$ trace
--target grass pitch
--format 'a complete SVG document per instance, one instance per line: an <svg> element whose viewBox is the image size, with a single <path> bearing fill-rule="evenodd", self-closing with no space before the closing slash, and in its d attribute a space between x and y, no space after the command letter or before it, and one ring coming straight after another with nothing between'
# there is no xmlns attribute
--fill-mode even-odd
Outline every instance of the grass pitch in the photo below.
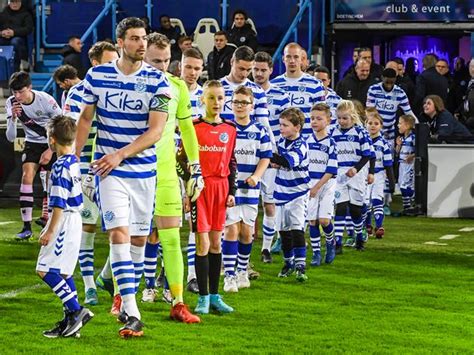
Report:
<svg viewBox="0 0 474 355"><path fill-rule="evenodd" d="M49 328L62 317L60 301L34 273L39 246L36 241L18 242L11 239L21 228L18 209L14 208L0 209L0 312L2 323L0 334L0 353L77 353L81 354L174 352L183 353L199 352L288 353L305 352L344 353L474 353L474 231L458 231L465 227L474 227L474 220L413 218L386 218L386 237L382 240L369 240L366 251L360 252L346 248L332 265L308 269L309 280L303 284L296 282L294 278L279 280L276 276L282 265L282 256L275 256L273 264L262 264L259 259L260 240L256 241L251 260L262 276L249 288L234 294L224 294L225 300L237 310L233 315L203 315L201 324L191 325L180 324L169 320L169 306L162 302L139 305L145 325L145 336L139 339L123 340L118 337L119 326L109 313L111 299L106 293L99 291L99 305L90 307L97 316L82 329L80 339L47 339L42 336L42 331ZM103 265L108 251L108 243L105 235L101 233L96 237L96 271ZM77 267L75 277L80 299L84 299L83 284ZM195 295L185 292L185 300L193 310L197 299ZM451 239L439 239L448 234L460 236ZM33 230L37 238L40 230L36 225ZM183 230L183 245L187 236Z"/></svg>

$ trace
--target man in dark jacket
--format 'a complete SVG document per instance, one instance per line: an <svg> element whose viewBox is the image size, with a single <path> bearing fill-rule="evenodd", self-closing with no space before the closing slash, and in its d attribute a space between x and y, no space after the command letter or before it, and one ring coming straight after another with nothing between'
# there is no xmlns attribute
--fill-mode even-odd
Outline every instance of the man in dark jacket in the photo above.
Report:
<svg viewBox="0 0 474 355"><path fill-rule="evenodd" d="M14 46L15 52L15 70L19 69L21 60L28 61L27 51L26 38L33 30L33 19L31 14L26 7L23 7L21 0L9 0L7 5L0 15L0 45L10 45Z"/></svg>
<svg viewBox="0 0 474 355"><path fill-rule="evenodd" d="M178 45L178 41L181 34L179 28L175 27L171 24L171 20L169 16L164 14L160 16L160 27L156 32L163 34L169 39L171 45L171 49L172 53L175 52L179 51Z"/></svg>
<svg viewBox="0 0 474 355"><path fill-rule="evenodd" d="M71 36L69 39L68 44L64 47L62 51L63 58L63 64L68 64L75 68L78 72L78 76L81 80L84 79L87 69L84 65L81 57L82 43L80 38L76 36Z"/></svg>
<svg viewBox="0 0 474 355"><path fill-rule="evenodd" d="M254 31L249 23L247 23L248 17L245 11L241 10L236 10L233 15L233 24L232 28L228 32L228 39L230 43L234 43L237 47L244 46L248 46L253 49L256 53L258 44L255 31Z"/></svg>
<svg viewBox="0 0 474 355"><path fill-rule="evenodd" d="M415 114L421 113L424 99L427 95L438 95L443 101L446 106L448 91L448 80L436 70L437 57L433 54L427 54L423 59L423 66L424 70L417 78L416 87L415 108L414 110Z"/></svg>
<svg viewBox="0 0 474 355"><path fill-rule="evenodd" d="M360 101L364 106L367 99L367 93L370 86L380 81L370 75L370 64L365 60L359 59L356 64L354 72L347 75L343 80L338 83L336 88L336 92L341 98L349 100L356 100Z"/></svg>
<svg viewBox="0 0 474 355"><path fill-rule="evenodd" d="M217 31L214 36L214 43L215 43L213 51L209 53L207 60L207 68L209 79L213 80L217 80L229 74L231 67L230 61L234 52L236 47L227 44L228 40L226 32L222 31Z"/></svg>

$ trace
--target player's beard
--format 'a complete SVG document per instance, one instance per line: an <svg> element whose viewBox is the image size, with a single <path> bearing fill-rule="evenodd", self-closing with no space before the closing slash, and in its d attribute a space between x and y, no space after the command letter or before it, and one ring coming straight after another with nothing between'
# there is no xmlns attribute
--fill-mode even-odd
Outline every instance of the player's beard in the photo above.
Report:
<svg viewBox="0 0 474 355"><path fill-rule="evenodd" d="M144 60L145 54L146 53L140 54L138 51L132 54L126 53L128 52L123 51L123 53L124 59L125 59L133 63L140 62Z"/></svg>

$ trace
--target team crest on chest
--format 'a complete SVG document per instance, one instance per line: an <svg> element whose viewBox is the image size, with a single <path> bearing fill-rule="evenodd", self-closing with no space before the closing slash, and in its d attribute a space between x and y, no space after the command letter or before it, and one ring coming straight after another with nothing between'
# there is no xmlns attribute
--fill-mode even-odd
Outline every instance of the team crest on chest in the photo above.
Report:
<svg viewBox="0 0 474 355"><path fill-rule="evenodd" d="M273 99L269 98L267 98L267 101L268 105L272 105L273 101Z"/></svg>
<svg viewBox="0 0 474 355"><path fill-rule="evenodd" d="M353 142L355 140L354 136L350 135L349 135L347 139L348 139L349 142Z"/></svg>
<svg viewBox="0 0 474 355"><path fill-rule="evenodd" d="M299 86L298 90L300 91L298 92L305 92L306 91L306 87L304 86Z"/></svg>
<svg viewBox="0 0 474 355"><path fill-rule="evenodd" d="M144 78L137 78L137 81L134 86L134 90L141 93L146 92L146 79Z"/></svg>
<svg viewBox="0 0 474 355"><path fill-rule="evenodd" d="M248 138L252 140L256 139L256 133L254 132L249 132L248 134Z"/></svg>
<svg viewBox="0 0 474 355"><path fill-rule="evenodd" d="M221 133L219 137L219 141L223 143L227 143L229 140L229 135L225 132L223 133Z"/></svg>
<svg viewBox="0 0 474 355"><path fill-rule="evenodd" d="M328 146L322 145L321 144L320 149L322 152L327 152L328 148L326 147Z"/></svg>

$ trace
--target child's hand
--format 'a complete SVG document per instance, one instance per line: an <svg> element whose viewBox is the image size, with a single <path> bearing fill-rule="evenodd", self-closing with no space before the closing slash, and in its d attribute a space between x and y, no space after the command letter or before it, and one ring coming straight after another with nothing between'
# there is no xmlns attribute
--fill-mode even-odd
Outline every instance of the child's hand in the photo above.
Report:
<svg viewBox="0 0 474 355"><path fill-rule="evenodd" d="M186 213L190 212L191 208L190 199L188 196L186 196L183 198L183 202L184 212Z"/></svg>
<svg viewBox="0 0 474 355"><path fill-rule="evenodd" d="M414 161L415 155L413 154L410 155L409 154L405 160L406 163L410 164Z"/></svg>
<svg viewBox="0 0 474 355"><path fill-rule="evenodd" d="M313 198L316 196L319 190L319 188L316 184L314 187L310 189L310 197Z"/></svg>
<svg viewBox="0 0 474 355"><path fill-rule="evenodd" d="M351 168L346 172L346 176L351 177L355 176L357 174L357 170L356 169L352 167L353 168Z"/></svg>
<svg viewBox="0 0 474 355"><path fill-rule="evenodd" d="M12 117L13 121L15 121L17 117L21 116L22 112L22 107L20 103L16 101L15 101L12 106Z"/></svg>
<svg viewBox="0 0 474 355"><path fill-rule="evenodd" d="M227 207L233 207L235 204L235 197L233 195L229 195L227 199L227 204L226 202Z"/></svg>
<svg viewBox="0 0 474 355"><path fill-rule="evenodd" d="M251 187L256 187L258 183L260 180L261 179L254 175L252 175L246 179L245 182Z"/></svg>
<svg viewBox="0 0 474 355"><path fill-rule="evenodd" d="M279 167L280 169L280 165L279 165L275 163L270 163L270 167L278 169Z"/></svg>
<svg viewBox="0 0 474 355"><path fill-rule="evenodd" d="M401 136L398 136L396 139L396 144L397 146L402 144L402 140Z"/></svg>
<svg viewBox="0 0 474 355"><path fill-rule="evenodd" d="M375 179L374 174L368 174L367 178L367 182L369 185L374 183Z"/></svg>
<svg viewBox="0 0 474 355"><path fill-rule="evenodd" d="M53 232L48 229L43 229L40 235L38 242L43 246L49 245L48 244L53 235Z"/></svg>

